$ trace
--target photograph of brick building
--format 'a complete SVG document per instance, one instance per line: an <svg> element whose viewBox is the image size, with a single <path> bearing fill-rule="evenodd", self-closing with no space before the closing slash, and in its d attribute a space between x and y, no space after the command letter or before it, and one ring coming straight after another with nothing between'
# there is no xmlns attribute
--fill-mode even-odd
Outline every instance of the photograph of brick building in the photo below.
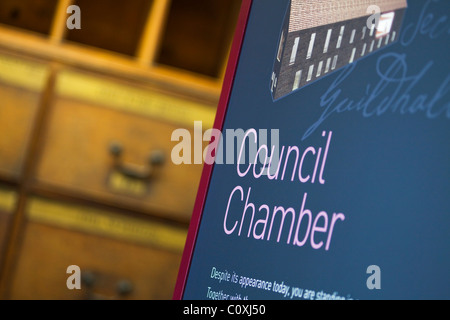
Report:
<svg viewBox="0 0 450 320"><path fill-rule="evenodd" d="M406 0L291 0L283 24L276 53L270 88L274 100L279 99L339 69L387 46L397 41L407 6Z"/></svg>

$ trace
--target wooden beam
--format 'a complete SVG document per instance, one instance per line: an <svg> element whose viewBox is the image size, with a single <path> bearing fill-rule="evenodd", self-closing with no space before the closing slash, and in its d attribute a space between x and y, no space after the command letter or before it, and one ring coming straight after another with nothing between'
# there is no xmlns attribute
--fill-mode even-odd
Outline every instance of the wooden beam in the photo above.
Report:
<svg viewBox="0 0 450 320"><path fill-rule="evenodd" d="M171 0L154 0L153 6L149 12L149 15L141 38L140 43L137 54L138 62L142 65L146 66L153 65L154 60L156 55L159 48L160 40L164 31L164 27L170 4Z"/></svg>
<svg viewBox="0 0 450 320"><path fill-rule="evenodd" d="M56 61L71 66L87 69L107 75L116 76L126 79L142 81L150 85L154 85L161 89L168 88L175 93L184 94L208 103L216 104L221 90L221 80L188 72L161 66L153 67L149 66L145 67L138 63L134 58L105 50L67 43L53 43L43 36L25 33L6 27L0 27L0 46L9 50L23 54L29 54L50 61Z"/></svg>
<svg viewBox="0 0 450 320"><path fill-rule="evenodd" d="M57 44L61 43L67 31L66 21L68 16L67 12L67 8L72 4L74 0L59 0L55 13L53 20L50 36L50 40L53 44Z"/></svg>

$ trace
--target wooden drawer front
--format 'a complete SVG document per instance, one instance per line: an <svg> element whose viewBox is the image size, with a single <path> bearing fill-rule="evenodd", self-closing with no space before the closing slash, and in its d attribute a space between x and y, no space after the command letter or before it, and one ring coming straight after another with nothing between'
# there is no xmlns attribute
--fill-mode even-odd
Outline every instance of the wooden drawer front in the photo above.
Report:
<svg viewBox="0 0 450 320"><path fill-rule="evenodd" d="M41 94L44 87L47 74L47 70L45 66L17 58L0 54L0 96L1 100L0 109L0 175L15 178L19 177L23 164L26 150L30 137L30 133L32 129Z"/></svg>
<svg viewBox="0 0 450 320"><path fill-rule="evenodd" d="M174 165L171 160L171 152L176 143L171 141L172 132L179 127L143 113L147 112L145 100L142 104L134 104L144 110L140 113L127 107L128 100L116 92L117 99L102 101L98 100L69 97L62 93L55 99L37 171L37 178L40 182L96 198L114 205L126 204L185 221L189 219L193 205L202 169L201 165ZM132 95L129 100L140 101L138 96ZM118 101L124 101L124 106L114 104ZM80 91L86 95L90 89ZM151 165L149 159L156 161ZM154 103L150 97L150 103ZM121 151L118 155L119 146Z"/></svg>
<svg viewBox="0 0 450 320"><path fill-rule="evenodd" d="M17 193L11 189L0 186L0 265L1 265L7 239L8 232L10 229L13 215L12 214L15 208L17 199Z"/></svg>
<svg viewBox="0 0 450 320"><path fill-rule="evenodd" d="M173 292L186 233L184 229L180 229L152 222L124 217L120 214L41 199L33 199L28 207L28 220L19 257L17 261L10 291L10 298L15 299L170 299ZM79 266L81 273L81 289L69 290L66 283L72 273L67 274L67 268L73 265Z"/></svg>

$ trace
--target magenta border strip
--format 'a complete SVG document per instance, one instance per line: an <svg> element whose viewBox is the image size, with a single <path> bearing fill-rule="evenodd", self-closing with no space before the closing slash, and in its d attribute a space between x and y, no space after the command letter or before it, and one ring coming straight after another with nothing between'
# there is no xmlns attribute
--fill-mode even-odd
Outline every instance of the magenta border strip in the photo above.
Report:
<svg viewBox="0 0 450 320"><path fill-rule="evenodd" d="M214 164L209 165L205 163L204 165L192 216L189 228L185 246L181 261L177 280L173 296L173 300L181 300L183 296L192 257L203 210L213 169ZM238 21L236 26L234 38L229 58L220 98L214 124L214 128L222 130L235 76L240 55L251 6L253 0L243 0Z"/></svg>

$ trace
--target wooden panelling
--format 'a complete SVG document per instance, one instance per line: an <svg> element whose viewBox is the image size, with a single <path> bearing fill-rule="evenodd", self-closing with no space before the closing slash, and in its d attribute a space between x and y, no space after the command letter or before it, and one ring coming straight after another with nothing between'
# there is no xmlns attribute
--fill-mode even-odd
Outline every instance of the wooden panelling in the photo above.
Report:
<svg viewBox="0 0 450 320"><path fill-rule="evenodd" d="M165 30L163 33L162 41L159 54L155 62L213 77L219 77L228 53L230 40L232 36L237 18L241 2L240 0L198 0L194 1L190 0L174 0L171 4Z"/></svg>
<svg viewBox="0 0 450 320"><path fill-rule="evenodd" d="M44 138L37 168L36 179L42 183L113 204L125 204L132 207L139 207L150 213L188 222L191 214L202 169L202 165L175 165L171 159L172 148L177 144L171 141L172 132L179 127L166 121L160 121L144 115L135 108L130 109L126 98L123 106L112 107L89 101L61 96L56 96L52 106L48 129ZM140 107L145 109L145 104Z"/></svg>
<svg viewBox="0 0 450 320"><path fill-rule="evenodd" d="M4 187L5 186L0 186L0 265L2 264L2 260L4 256L4 251L6 247L7 239L9 232L10 227L11 229L12 217L16 205L17 197L17 193L13 189Z"/></svg>
<svg viewBox="0 0 450 320"><path fill-rule="evenodd" d="M69 203L57 204L52 202L48 208L54 212L35 212L29 216L25 229L21 250L14 271L9 298L14 299L170 299L173 291L181 255L181 250L167 250L167 248L130 241L121 237L117 238L112 234L104 234L104 225L96 223L100 220L98 212L93 211L87 207L83 210L91 216L80 225L73 220L64 225L57 216L64 216L66 205L73 209ZM81 270L81 290L69 290L66 284L67 278L71 275L65 272L70 265L78 265ZM111 213L110 224L119 226L124 223L118 215ZM145 234L150 243L155 239L151 230ZM45 210L46 206L41 204L38 209L29 207L29 210ZM133 235L133 229L129 226L128 234ZM61 209L55 211L55 206ZM52 220L52 214L56 219Z"/></svg>
<svg viewBox="0 0 450 320"><path fill-rule="evenodd" d="M24 161L24 159L41 96L41 92L45 84L47 71L44 65L39 64L13 56L5 55L0 55L0 96L1 100L0 109L0 174L11 178L18 179L20 175Z"/></svg>
<svg viewBox="0 0 450 320"><path fill-rule="evenodd" d="M153 1L149 0L134 0L122 1L100 0L77 0L73 3L79 6L82 14L82 28L67 31L66 39L75 42L95 47L129 55L135 55L140 41L147 17Z"/></svg>
<svg viewBox="0 0 450 320"><path fill-rule="evenodd" d="M208 142L203 140L203 133L212 127L233 32L242 0L127 0L0 0L0 299L171 299L182 252L202 170L202 164L173 164L172 149L184 140L190 149L174 155L183 156L190 151L191 162L195 161L195 150L203 151ZM77 265L81 268L82 290L71 290L66 287L67 266ZM69 29L65 23L72 13L66 11L70 5L78 5L81 11L81 29ZM194 122L201 121L202 130L194 133ZM182 129L183 136L171 137L176 129Z"/></svg>
<svg viewBox="0 0 450 320"><path fill-rule="evenodd" d="M49 34L52 25L52 21L58 1L59 0L2 0L0 3L0 23L15 27L22 28L27 30L44 34Z"/></svg>
<svg viewBox="0 0 450 320"><path fill-rule="evenodd" d="M39 94L21 89L0 85L0 95L3 101L0 110L0 126L1 130L0 139L0 171L4 176L8 176L16 179L20 176L30 132L39 99Z"/></svg>
<svg viewBox="0 0 450 320"><path fill-rule="evenodd" d="M0 209L0 264L4 263L3 262L3 259L5 252L6 249L8 232L11 227L12 220L12 216L11 212L4 211Z"/></svg>

